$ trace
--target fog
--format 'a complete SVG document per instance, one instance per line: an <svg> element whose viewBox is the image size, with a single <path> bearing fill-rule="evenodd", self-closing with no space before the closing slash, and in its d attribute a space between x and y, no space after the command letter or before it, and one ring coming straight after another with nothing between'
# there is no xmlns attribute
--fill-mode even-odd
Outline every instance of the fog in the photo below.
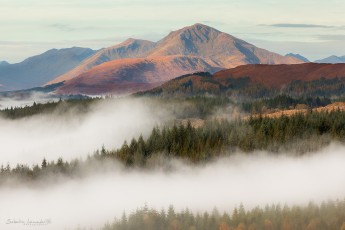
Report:
<svg viewBox="0 0 345 230"><path fill-rule="evenodd" d="M35 102L37 103L41 103L54 102L59 100L59 97L53 95L37 92L35 93L28 93L24 95L19 95L11 97L6 97L0 96L0 109L4 109L13 107L13 108L17 107L21 107L30 106Z"/></svg>
<svg viewBox="0 0 345 230"><path fill-rule="evenodd" d="M318 203L330 199L344 198L345 186L343 182L345 175L345 146L333 144L319 152L300 157L276 156L261 152L250 155L238 154L231 157L223 158L204 166L194 167L185 165L179 162L169 162L175 168L167 174L161 170L145 171L134 170L126 172L114 169L108 172L77 180L70 180L54 185L48 185L43 188L14 187L0 189L0 229L37 229L37 227L30 227L17 224L5 224L9 220L31 220L50 219L52 223L39 229L63 229L67 227L86 226L100 227L108 221L112 221L114 217L121 217L123 211L129 213L146 204L151 207L159 210L173 204L177 210L188 208L195 212L210 211L215 207L222 211L230 211L241 203L247 208L252 208L258 205L263 206L274 203L303 205L311 201Z"/></svg>
<svg viewBox="0 0 345 230"><path fill-rule="evenodd" d="M345 145L333 144L323 150L300 157L293 157L289 154L274 155L263 152L248 154L239 153L210 162L203 166L191 166L175 160L164 160L169 166L169 171L159 168L151 170L124 170L119 165L107 166L108 170L99 170L77 179L63 178L54 184L48 181L32 186L21 184L15 186L1 185L0 190L0 229L67 229L79 226L96 228L121 216L123 212L129 213L145 205L159 210L173 204L178 211L187 208L195 212L211 211L215 206L221 211L229 211L243 203L247 209L258 205L263 206L274 203L304 205L310 201L319 202L331 199L344 198L345 186L342 182L345 177ZM120 100L105 100L95 104L88 112L84 113L77 108L72 109L65 113L58 110L54 114L38 115L21 119L11 120L0 118L0 163L14 165L18 163L32 164L41 162L44 157L50 161L62 157L67 160L86 156L103 145L109 149L117 148L126 140L150 132L153 126L171 119L171 115L163 109L156 110L162 107L148 103L138 99L122 99ZM14 222L28 222L49 220L49 224L42 226L29 226Z"/></svg>
<svg viewBox="0 0 345 230"><path fill-rule="evenodd" d="M131 140L132 137L138 137L141 133L145 135L150 131L154 125L158 124L166 119L169 116L161 110L161 113L153 112L152 108L146 103L140 100L131 99L131 100L121 99L123 100L105 100L94 105L87 114L81 112L77 109L72 109L65 113L58 112L51 114L41 115L20 119L12 120L0 118L0 164L7 164L14 165L18 163L32 164L41 162L44 157L48 160L56 160L62 156L64 160L68 160L81 157L85 158L88 154L92 154L95 150L100 149L103 145L108 149L116 148L123 144L124 140Z"/></svg>

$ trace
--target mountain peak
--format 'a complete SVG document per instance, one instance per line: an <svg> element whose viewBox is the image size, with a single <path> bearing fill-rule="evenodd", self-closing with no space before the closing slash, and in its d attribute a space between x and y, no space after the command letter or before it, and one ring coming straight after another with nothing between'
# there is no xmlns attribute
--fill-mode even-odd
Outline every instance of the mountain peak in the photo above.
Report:
<svg viewBox="0 0 345 230"><path fill-rule="evenodd" d="M208 31L212 30L215 31L220 32L220 31L214 28L204 24L200 23L195 23L194 25L188 26L181 29L182 30L187 30L189 29L201 31L208 30Z"/></svg>
<svg viewBox="0 0 345 230"><path fill-rule="evenodd" d="M111 47L105 48L109 50L112 49L116 48L129 46L133 44L138 44L136 45L143 44L141 45L145 44L153 46L154 44L155 43L147 40L146 40L131 38L129 38L124 41Z"/></svg>
<svg viewBox="0 0 345 230"><path fill-rule="evenodd" d="M223 32L221 32L213 28L206 25L199 23L193 24L195 25L185 27L176 31L174 31L169 35L173 37L178 37L183 40L190 40L196 42L206 42L210 40L214 39Z"/></svg>
<svg viewBox="0 0 345 230"><path fill-rule="evenodd" d="M239 65L248 64L259 64L263 63L270 64L278 64L283 63L290 64L301 63L302 61L293 57L286 57L258 48L253 45L248 43L229 34L225 33L206 25L199 23L171 32L170 34L158 42L154 50L151 51L149 57L154 57L174 55L181 55L202 57L218 66L225 68L231 68Z"/></svg>
<svg viewBox="0 0 345 230"><path fill-rule="evenodd" d="M188 26L175 31L170 32L168 35L158 42L155 49L151 52L150 56L154 57L172 55L182 55L207 57L211 57L213 53L223 52L218 47L214 47L214 46L221 43L222 38L221 37L225 35L228 37L227 42L232 41L234 37L221 32L213 28L203 24L198 23L191 26Z"/></svg>
<svg viewBox="0 0 345 230"><path fill-rule="evenodd" d="M299 54L291 53L289 53L284 56L289 57L293 57L305 62L310 62L308 59L303 56Z"/></svg>

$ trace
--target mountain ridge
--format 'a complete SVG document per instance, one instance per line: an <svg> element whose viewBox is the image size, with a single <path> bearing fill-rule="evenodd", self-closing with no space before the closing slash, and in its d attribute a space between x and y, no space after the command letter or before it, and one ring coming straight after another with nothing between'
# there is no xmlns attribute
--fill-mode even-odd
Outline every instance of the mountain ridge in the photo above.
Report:
<svg viewBox="0 0 345 230"><path fill-rule="evenodd" d="M289 53L284 56L287 56L294 57L302 61L306 62L310 62L310 60L303 56L299 54L291 53Z"/></svg>
<svg viewBox="0 0 345 230"><path fill-rule="evenodd" d="M5 66L10 64L6 61L0 61L0 66Z"/></svg>
<svg viewBox="0 0 345 230"><path fill-rule="evenodd" d="M158 42L154 50L149 55L149 57L165 56L170 55L188 55L206 57L217 63L224 68L230 68L245 64L276 64L285 63L290 64L301 63L301 61L293 57L286 57L257 47L233 36L203 24L198 23L191 26L186 27L172 32Z"/></svg>
<svg viewBox="0 0 345 230"><path fill-rule="evenodd" d="M131 58L144 58L146 61L152 59L160 63L159 66L163 66L162 61L167 61L166 67L175 66L177 70L171 70L172 74L164 72L168 76L163 80L169 80L172 78L186 73L183 65L185 65L192 71L207 71L211 68L219 70L247 64L282 64L280 63L293 64L302 63L304 62L293 57L286 57L254 46L242 40L213 28L199 23L171 32L166 36L156 43L144 40L134 39L129 39L115 46L104 49L86 60L82 64L70 71L49 82L48 84L57 83L65 80L65 84L60 92L67 93L81 93L72 88L77 85L78 79L83 86L83 91L92 92L95 85L117 84L121 85L119 76L122 76L123 81L128 83L125 75L119 71L122 67L118 64L121 63L126 67L128 75L135 74L145 76L148 72L141 73L141 70L133 66L132 71L128 68L131 64ZM119 58L111 58L103 61L101 57L104 53L107 58L108 56L107 50L114 51L117 55L120 50L124 50L124 55ZM151 79L150 84L160 82L161 77L151 72L151 76L156 76L157 79ZM174 64L171 59L165 57L176 57L179 57L179 65ZM110 72L100 71L97 67L99 64L105 67ZM83 76L89 79L93 78L93 84L87 85L90 80L82 80ZM161 68L153 68L152 72L156 71L162 73ZM192 67L195 62L199 62L197 69ZM105 90L107 93L109 88L119 88L117 87L106 86ZM130 56L126 53L128 50L133 51ZM114 64L114 68L109 68L110 64ZM135 84L140 82L136 77ZM100 87L97 93L101 93ZM135 50L133 44L137 45ZM102 64L109 62L106 66ZM185 63L180 63L184 59ZM102 83L106 78L108 80ZM112 93L116 94L116 90ZM203 66L203 69L198 67ZM201 58L203 63L201 64ZM96 72L94 68L97 68Z"/></svg>
<svg viewBox="0 0 345 230"><path fill-rule="evenodd" d="M83 61L95 53L95 51L89 48L73 47L72 48L56 49L51 49L41 54L30 57L19 63L3 65L0 66L0 91L17 90L39 86L55 78L61 74L70 70L79 65Z"/></svg>
<svg viewBox="0 0 345 230"><path fill-rule="evenodd" d="M345 63L345 56L340 56L332 55L323 59L317 60L314 62L319 63L330 63L334 64L341 63Z"/></svg>

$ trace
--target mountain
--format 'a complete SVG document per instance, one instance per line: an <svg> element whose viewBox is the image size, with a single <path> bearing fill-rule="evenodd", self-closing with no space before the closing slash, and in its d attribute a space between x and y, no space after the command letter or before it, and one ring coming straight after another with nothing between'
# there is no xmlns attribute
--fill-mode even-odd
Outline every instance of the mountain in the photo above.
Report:
<svg viewBox="0 0 345 230"><path fill-rule="evenodd" d="M244 41L205 25L200 24L196 24L170 33L164 38L156 43L142 40L130 39L120 44L100 51L93 56L89 58L72 70L47 83L47 85L64 81L64 86L57 92L64 93L91 93L96 94L107 93L122 94L119 92L132 92L140 88L152 87L152 84L157 84L169 80L182 74L198 71L215 71L221 69L234 67L247 64L293 64L302 63L302 61L293 57L285 57L254 46ZM144 66L144 68L138 68L138 66Z"/></svg>
<svg viewBox="0 0 345 230"><path fill-rule="evenodd" d="M0 68L1 66L5 66L9 65L9 63L5 61L0 61Z"/></svg>
<svg viewBox="0 0 345 230"><path fill-rule="evenodd" d="M322 59L314 61L317 63L334 63L332 64L341 63L345 63L345 56L337 57L339 56L332 55L332 56Z"/></svg>
<svg viewBox="0 0 345 230"><path fill-rule="evenodd" d="M136 58L116 60L104 63L95 67L88 71L68 81L64 82L64 86L60 87L57 92L61 94L76 94L80 93L85 94L99 94L106 93L127 94L152 88L178 76L185 74L206 70L207 71L214 72L221 69L219 67L211 65L203 59L198 57L182 56L174 55L176 56L168 56L152 58Z"/></svg>
<svg viewBox="0 0 345 230"><path fill-rule="evenodd" d="M155 57L173 55L187 55L196 56L208 59L216 63L223 68L230 68L246 64L292 64L301 63L303 62L293 57L286 57L264 50L228 34L219 31L211 27L201 24L195 24L195 25L183 28L179 30L171 32L170 34L157 43L156 47L150 53L149 57Z"/></svg>
<svg viewBox="0 0 345 230"><path fill-rule="evenodd" d="M345 94L345 64L328 64L307 63L295 65L245 65L230 69L220 71L213 74L203 72L199 73L185 75L166 82L161 86L138 94L140 95L161 96L186 96L202 94L219 94L224 93L227 95L243 95L253 97L265 97L283 93L295 96L307 96L314 95L321 96L340 95Z"/></svg>
<svg viewBox="0 0 345 230"><path fill-rule="evenodd" d="M289 53L284 56L289 57L293 57L298 59L304 62L310 62L308 59L301 55L299 54Z"/></svg>
<svg viewBox="0 0 345 230"><path fill-rule="evenodd" d="M19 89L30 88L42 85L47 82L68 71L79 65L82 61L92 56L95 52L94 50L87 48L72 47L74 48L60 49L53 49L39 55L31 57L20 63L14 64L0 65L0 91L18 90Z"/></svg>
<svg viewBox="0 0 345 230"><path fill-rule="evenodd" d="M64 81L69 80L87 71L96 66L109 61L127 58L141 58L146 57L149 52L155 47L155 43L150 41L135 39L130 38L123 42L119 44L99 51L94 55L86 60L78 66L70 71L49 82L48 84L52 84Z"/></svg>

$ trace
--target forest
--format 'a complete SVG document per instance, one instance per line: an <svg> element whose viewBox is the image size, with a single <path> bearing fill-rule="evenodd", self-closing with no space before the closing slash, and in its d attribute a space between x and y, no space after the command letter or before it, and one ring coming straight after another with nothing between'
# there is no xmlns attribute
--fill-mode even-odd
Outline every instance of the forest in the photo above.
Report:
<svg viewBox="0 0 345 230"><path fill-rule="evenodd" d="M49 149L42 160L31 164L17 162L16 166L5 162L0 162L0 188L11 188L19 185L29 189L46 188L62 185L67 181L82 181L98 175L106 175L111 169L126 173L153 173L161 170L164 175L172 170L169 163L177 160L191 168L205 166L237 155L250 156L262 151L271 156L291 157L296 160L315 153L335 143L345 144L345 111L339 109L319 111L314 109L343 99L324 97L295 97L283 94L271 98L259 98L248 101L221 96L170 97L172 98L155 97L151 98L139 97L140 103L150 108L149 113L154 114L160 111L169 111L168 119L151 127L148 132L127 138L118 148L107 148L103 145L92 149L81 158L66 159L64 153L56 159L49 156ZM101 228L105 230L126 229L153 229L218 229L222 230L257 229L345 229L345 201L333 199L333 201L319 202L296 206L291 203L262 206L246 210L238 199L238 208L229 207L230 211L223 213L216 211L199 213L188 209L176 211L174 207L158 210L144 207L132 212L128 209L122 217L117 215L114 221L110 220ZM80 119L98 108L96 104L113 100L120 101L124 99L107 97L82 100L62 100L45 104L35 103L31 106L4 109L0 111L1 120L12 122L25 121L45 115L49 118L62 117L66 114L76 114ZM266 115L270 112L296 108L303 107L303 111L288 115L272 117Z"/></svg>
<svg viewBox="0 0 345 230"><path fill-rule="evenodd" d="M228 97L234 100L239 100L252 101L256 99L268 99L276 97L280 95L286 95L295 98L317 98L315 97L339 98L343 97L345 93L345 77L336 77L331 79L327 79L323 77L319 79L310 81L295 80L281 87L270 87L260 83L252 82L249 77L218 79L211 74L206 72L201 72L178 77L164 84L160 87L148 91L136 93L139 96L158 97L169 98L186 98L196 96L203 96L207 95L212 96L217 96Z"/></svg>
<svg viewBox="0 0 345 230"><path fill-rule="evenodd" d="M225 120L215 120L207 121L202 127L193 127L190 122L186 124L176 123L171 126L155 127L147 137L140 136L124 142L119 149L108 150L103 147L86 159L77 159L67 162L61 158L52 160L42 159L41 163L31 166L20 164L12 168L8 165L1 165L0 174L0 182L4 182L9 178L17 178L24 181L30 181L54 174L61 174L73 177L78 175L95 162L101 162L118 161L128 168L154 168L159 166L159 157L182 160L192 164L206 163L223 156L228 156L237 152L247 154L259 150L264 150L276 154L288 154L297 156L318 150L328 145L333 141L345 143L345 112L339 110L318 112L310 111L305 114L299 113L289 116L281 116L277 118L273 118L262 116L250 116L245 119Z"/></svg>
<svg viewBox="0 0 345 230"><path fill-rule="evenodd" d="M21 107L15 107L5 108L0 111L0 116L10 119L18 119L32 116L36 115L49 114L54 112L58 112L62 114L73 109L78 109L82 113L87 112L92 104L98 101L104 99L98 98L89 98L85 99L73 99L63 100L61 99L55 102L53 101L45 103L38 103L34 102L32 105L28 105Z"/></svg>
<svg viewBox="0 0 345 230"><path fill-rule="evenodd" d="M288 109L294 109L300 105L304 105L310 109L328 105L334 102L343 101L343 98L315 97L293 97L286 94L281 94L274 97L260 98L244 101L239 99L233 100L228 97L222 96L197 96L182 98L176 97L166 98L154 97L150 98L137 96L134 98L140 98L147 104L153 105L155 110L165 109L172 113L176 119L191 118L198 118L207 119L218 110L223 110L229 107L237 108L244 113L253 114L267 113L273 111ZM77 110L81 114L89 111L90 107L100 101L115 100L111 97L107 97L103 98L73 99L65 100L61 100L54 102L40 103L36 103L22 107L11 107L0 110L0 116L10 119L18 119L41 114L58 113L62 114L72 110Z"/></svg>
<svg viewBox="0 0 345 230"><path fill-rule="evenodd" d="M180 211L175 211L174 207L170 206L167 210L159 210L151 209L145 206L127 215L124 213L121 218L116 219L113 223L109 223L104 226L102 230L135 230L139 229L148 230L159 230L163 229L176 230L192 230L196 229L201 230L272 230L276 229L287 230L321 230L330 229L345 230L345 200L332 201L324 202L319 205L310 202L307 206L268 205L264 208L258 207L248 210L242 205L229 212L220 213L216 208L211 212L206 212L194 214L193 212L187 209Z"/></svg>

